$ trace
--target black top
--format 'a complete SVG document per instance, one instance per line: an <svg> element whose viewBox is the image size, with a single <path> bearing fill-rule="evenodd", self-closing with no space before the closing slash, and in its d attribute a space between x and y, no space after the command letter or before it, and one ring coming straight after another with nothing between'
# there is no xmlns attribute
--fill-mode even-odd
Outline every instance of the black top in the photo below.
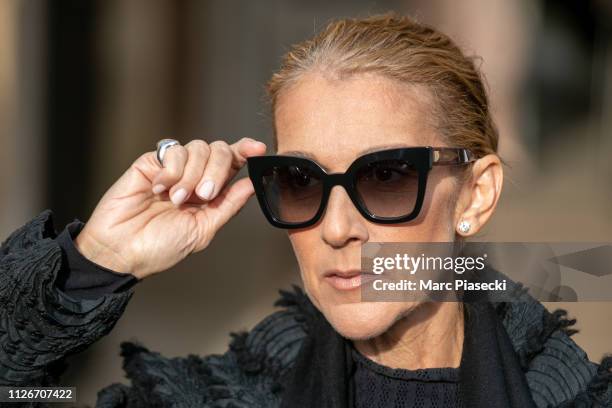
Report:
<svg viewBox="0 0 612 408"><path fill-rule="evenodd" d="M459 391L459 368L434 368L413 370L393 369L379 364L367 358L354 348L351 353L356 364L353 379L355 383L355 408L379 408L394 407L417 408L456 408L462 406Z"/></svg>
<svg viewBox="0 0 612 408"><path fill-rule="evenodd" d="M56 239L62 250L63 262L56 281L56 286L62 291L72 297L83 299L95 299L106 294L123 292L133 286L139 281L134 275L116 272L94 263L82 255L75 246L73 241L85 224L77 219L67 225L63 231L58 235Z"/></svg>

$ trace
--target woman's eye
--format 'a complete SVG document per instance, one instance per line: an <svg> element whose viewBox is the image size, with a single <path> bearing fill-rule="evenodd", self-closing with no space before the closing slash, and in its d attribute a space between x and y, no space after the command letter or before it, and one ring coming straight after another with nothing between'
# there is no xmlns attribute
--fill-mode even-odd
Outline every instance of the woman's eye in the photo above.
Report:
<svg viewBox="0 0 612 408"><path fill-rule="evenodd" d="M407 172L403 171L403 169L395 167L379 167L374 170L372 175L374 180L380 182L390 182L399 181L406 176Z"/></svg>
<svg viewBox="0 0 612 408"><path fill-rule="evenodd" d="M290 169L292 184L293 184L299 187L306 187L310 185L315 181L308 172L307 170L303 170L297 167L293 167Z"/></svg>
<svg viewBox="0 0 612 408"><path fill-rule="evenodd" d="M309 185L310 183L310 177L307 175L301 174L299 174L294 176L294 180L295 184L301 187L304 187Z"/></svg>
<svg viewBox="0 0 612 408"><path fill-rule="evenodd" d="M394 171L388 168L379 168L375 170L375 178L379 181L386 181L390 180L393 176Z"/></svg>

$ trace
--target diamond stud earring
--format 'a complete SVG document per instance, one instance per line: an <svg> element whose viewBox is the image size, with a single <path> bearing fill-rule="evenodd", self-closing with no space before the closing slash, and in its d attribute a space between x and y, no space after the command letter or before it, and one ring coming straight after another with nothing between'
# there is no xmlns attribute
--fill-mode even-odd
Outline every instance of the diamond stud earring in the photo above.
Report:
<svg viewBox="0 0 612 408"><path fill-rule="evenodd" d="M464 234L468 233L471 227L470 223L467 221L464 220L460 222L458 228L460 232Z"/></svg>

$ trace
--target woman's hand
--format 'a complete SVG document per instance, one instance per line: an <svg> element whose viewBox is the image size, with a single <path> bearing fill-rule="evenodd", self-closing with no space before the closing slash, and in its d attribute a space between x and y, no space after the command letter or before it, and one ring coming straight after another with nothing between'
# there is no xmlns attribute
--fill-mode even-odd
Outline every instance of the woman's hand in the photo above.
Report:
<svg viewBox="0 0 612 408"><path fill-rule="evenodd" d="M75 240L76 246L83 255L95 263L118 272L130 273L141 279L152 274L168 269L190 254L202 250L207 247L219 229L242 208L254 191L251 181L246 177L229 184L239 170L245 165L247 157L265 154L266 146L262 143L246 137L231 145L219 140L209 144L201 140L194 140L184 146L172 146L165 152L163 169L158 163L155 152L148 152L139 157L102 197L90 218Z"/></svg>

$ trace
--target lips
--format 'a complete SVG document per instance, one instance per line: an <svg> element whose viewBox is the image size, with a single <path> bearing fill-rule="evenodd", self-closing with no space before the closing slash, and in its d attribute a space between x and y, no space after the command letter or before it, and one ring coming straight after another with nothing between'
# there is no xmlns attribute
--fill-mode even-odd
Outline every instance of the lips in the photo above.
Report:
<svg viewBox="0 0 612 408"><path fill-rule="evenodd" d="M371 273L366 273L354 268L353 270L331 270L324 273L324 280L337 290L345 291L352 290L359 288L365 280L375 276Z"/></svg>

